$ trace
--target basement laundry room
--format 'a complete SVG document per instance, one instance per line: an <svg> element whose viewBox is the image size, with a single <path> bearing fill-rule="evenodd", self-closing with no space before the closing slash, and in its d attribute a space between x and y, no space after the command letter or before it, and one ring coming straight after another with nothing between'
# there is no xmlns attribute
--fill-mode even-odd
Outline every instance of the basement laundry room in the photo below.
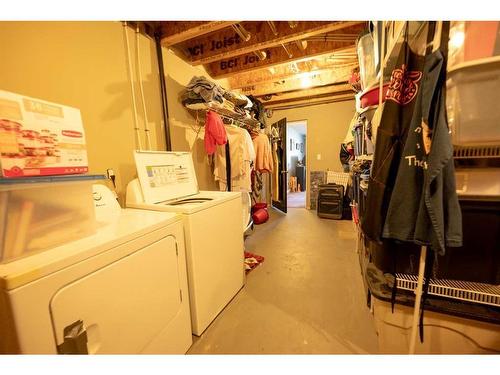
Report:
<svg viewBox="0 0 500 375"><path fill-rule="evenodd" d="M160 355L277 355L323 354L328 355L494 355L500 354L500 117L497 112L500 83L500 21L489 19L423 15L416 21L402 9L394 21L373 12L338 14L320 7L302 17L277 10L250 16L240 10L200 17L185 6L173 16L160 7L157 13L111 13L104 19L74 15L28 19L18 16L0 22L0 353L59 355L95 354ZM261 359L244 356L239 365L250 368Z"/></svg>

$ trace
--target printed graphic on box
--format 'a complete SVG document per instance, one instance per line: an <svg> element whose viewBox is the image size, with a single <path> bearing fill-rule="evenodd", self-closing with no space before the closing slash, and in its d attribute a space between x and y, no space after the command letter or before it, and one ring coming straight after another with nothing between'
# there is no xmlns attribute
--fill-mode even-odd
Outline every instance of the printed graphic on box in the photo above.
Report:
<svg viewBox="0 0 500 375"><path fill-rule="evenodd" d="M0 169L2 177L14 177L48 175L77 174L88 172L88 165L84 130L79 109L69 107L0 90Z"/></svg>

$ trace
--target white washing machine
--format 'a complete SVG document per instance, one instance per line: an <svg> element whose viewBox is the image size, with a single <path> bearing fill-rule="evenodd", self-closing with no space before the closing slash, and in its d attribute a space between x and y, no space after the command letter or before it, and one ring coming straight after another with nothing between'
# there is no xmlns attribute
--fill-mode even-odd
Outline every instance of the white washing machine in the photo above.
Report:
<svg viewBox="0 0 500 375"><path fill-rule="evenodd" d="M223 309L243 286L245 277L242 221L242 201L241 192L199 191L191 153L185 152L146 152L136 151L135 156L138 178L130 182L127 188L126 205L130 207L158 211L167 211L181 213L184 218L184 222L192 328L194 334L199 336Z"/></svg>
<svg viewBox="0 0 500 375"><path fill-rule="evenodd" d="M0 353L48 354L67 353L111 354L170 353L181 354L187 351L192 342L183 232L181 216L169 213L153 212L120 208L110 190L102 185L94 185L94 197L99 228L94 235L20 259L0 265Z"/></svg>

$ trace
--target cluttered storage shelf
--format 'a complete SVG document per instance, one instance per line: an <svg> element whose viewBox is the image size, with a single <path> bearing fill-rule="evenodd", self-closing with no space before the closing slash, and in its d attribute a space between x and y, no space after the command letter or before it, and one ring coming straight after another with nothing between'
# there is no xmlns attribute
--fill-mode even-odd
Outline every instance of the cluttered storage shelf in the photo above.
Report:
<svg viewBox="0 0 500 375"><path fill-rule="evenodd" d="M212 169L213 176L221 191L241 191L245 213L249 213L246 229L253 229L253 225L265 223L269 217L263 193L264 181L264 175L271 173L273 169L270 138L266 133L266 112L261 102L255 98L225 89L216 83L202 76L194 76L181 94L181 101L185 108L194 112L199 126L198 133L202 130L207 157Z"/></svg>
<svg viewBox="0 0 500 375"><path fill-rule="evenodd" d="M217 113L222 116L231 120L236 124L241 124L246 126L255 127L260 126L260 122L257 120L249 116L249 114L243 114L232 109L231 109L228 101L225 101L224 104L219 104L215 102L187 104L184 106L188 109L198 111L212 111Z"/></svg>
<svg viewBox="0 0 500 375"><path fill-rule="evenodd" d="M442 314L442 322L447 322L449 315L500 325L500 264L498 250L500 227L500 120L494 99L500 84L499 50L494 48L497 36L498 22L418 22L400 22L371 22L369 31L358 39L359 74L350 81L356 93L356 111L343 144L350 156L344 164L350 171L353 221L358 235L357 250L368 302L379 325L379 339L386 343L380 350L403 351L409 344L409 353L429 350L422 333L432 331L429 336L440 335L439 328L432 328L423 318L423 308ZM456 188L456 196L447 190L445 205L455 199L455 218L443 216L447 226L440 229L443 233L451 227L463 227L463 234L445 235L446 246L439 251L438 241L427 241L410 232L403 242L399 234L404 226L400 224L415 210L400 196L410 197L403 190L413 189L422 182L421 178L432 162L429 155L438 155L449 161L444 172L440 170L444 183ZM446 116L448 123L435 120L427 124L432 134L440 131L433 127L444 125L440 138L429 135L426 142L426 126L395 118L403 111L408 119L418 111L413 105L429 91L426 82L433 79L436 83L435 95L446 97L446 106L432 109ZM389 332L388 324L400 325L396 320L403 317L413 324L410 341L389 344L383 339ZM411 306L414 311L395 317L380 315L388 303ZM439 79L429 68L433 62L441 64ZM480 352L493 345L491 341L484 341L484 347L474 347ZM422 342L417 344L416 333L419 324ZM403 139L402 148L393 143L392 139ZM405 186L401 172L412 182ZM386 197L388 201L382 206L375 204ZM391 170L383 170L386 163L391 164ZM393 152L398 155L397 160L388 155ZM384 186L385 190L378 191L377 185ZM400 134L403 125L407 131ZM443 103L443 99L431 102Z"/></svg>

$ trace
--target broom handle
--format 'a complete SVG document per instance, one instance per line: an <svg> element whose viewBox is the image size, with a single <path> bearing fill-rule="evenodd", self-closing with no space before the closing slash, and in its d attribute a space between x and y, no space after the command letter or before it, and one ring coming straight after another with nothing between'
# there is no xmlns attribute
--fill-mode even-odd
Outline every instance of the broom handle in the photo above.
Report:
<svg viewBox="0 0 500 375"><path fill-rule="evenodd" d="M415 349L417 334L419 318L419 314L420 310L424 276L426 259L427 247L422 245L420 254L419 269L417 287L415 291L415 302L413 314L412 325L410 340L410 345L409 354L415 354Z"/></svg>

